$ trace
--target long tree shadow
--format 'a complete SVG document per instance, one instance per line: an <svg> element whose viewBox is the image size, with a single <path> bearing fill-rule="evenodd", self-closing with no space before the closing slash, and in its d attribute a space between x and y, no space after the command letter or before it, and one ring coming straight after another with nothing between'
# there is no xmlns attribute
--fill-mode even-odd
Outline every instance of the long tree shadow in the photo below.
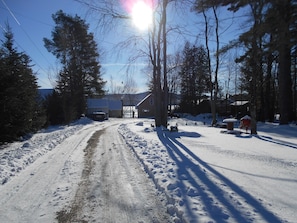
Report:
<svg viewBox="0 0 297 223"><path fill-rule="evenodd" d="M293 143L287 141L276 139L274 139L271 137L266 136L262 135L258 135L254 136L261 140L265 141L279 145L289 147L295 149L297 149L297 145Z"/></svg>
<svg viewBox="0 0 297 223"><path fill-rule="evenodd" d="M245 200L248 204L252 206L255 211L262 216L262 218L268 222L281 222L279 218L269 211L258 201L248 193L243 190L237 185L221 174L198 157L185 146L175 139L180 137L178 133L170 134L166 134L160 128L157 133L160 140L167 149L168 153L175 162L178 168L177 173L177 177L179 180L179 184L177 185L181 191L181 193L184 197L184 204L188 213L192 221L197 221L198 216L194 214L189 199L188 201L186 196L189 192L188 182L196 189L204 205L205 210L212 219L218 222L227 222L230 217L227 213L214 202L214 197L229 212L236 221L244 223L253 221L252 217L246 214L246 210L244 208L240 208L224 195L222 189L214 182L210 179L208 174L205 173L206 170L213 174L217 178L226 185L234 192ZM183 180L186 175L187 182ZM193 162L193 160L199 163L198 164Z"/></svg>

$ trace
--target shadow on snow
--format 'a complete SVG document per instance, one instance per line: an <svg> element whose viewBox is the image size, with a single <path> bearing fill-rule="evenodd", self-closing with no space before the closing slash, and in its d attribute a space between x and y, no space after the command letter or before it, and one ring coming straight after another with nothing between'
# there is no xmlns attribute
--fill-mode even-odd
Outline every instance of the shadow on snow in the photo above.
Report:
<svg viewBox="0 0 297 223"><path fill-rule="evenodd" d="M256 137L261 140L265 141L279 145L289 147L295 149L297 149L297 145L296 144L281 140L275 139L274 139L271 137L264 136L258 135Z"/></svg>
<svg viewBox="0 0 297 223"><path fill-rule="evenodd" d="M254 221L251 216L246 213L243 207L238 207L238 203L234 203L225 197L222 190L219 185L212 181L206 173L206 171L211 173L223 183L222 185L226 185L235 193L252 206L254 211L261 215L263 219L269 222L281 222L279 218L269 211L256 199L250 194L241 189L240 187L210 166L198 157L185 146L175 139L182 136L191 137L200 137L199 133L193 134L195 133L175 132L172 134L169 132L164 132L160 129L157 129L157 133L160 140L167 149L168 153L175 162L178 168L177 172L178 186L184 199L184 205L192 221L198 220L194 214L189 200L186 199L186 195L190 196L188 183L197 190L196 196L200 196L206 211L212 219L218 222L227 222L230 216L226 213L214 202L213 198L220 202L223 207L229 211L233 218L242 223Z"/></svg>

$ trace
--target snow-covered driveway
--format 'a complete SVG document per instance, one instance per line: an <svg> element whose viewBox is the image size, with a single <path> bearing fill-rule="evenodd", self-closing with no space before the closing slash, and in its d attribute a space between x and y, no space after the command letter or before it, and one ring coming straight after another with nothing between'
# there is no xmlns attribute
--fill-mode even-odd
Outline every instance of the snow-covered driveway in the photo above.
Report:
<svg viewBox="0 0 297 223"><path fill-rule="evenodd" d="M54 148L40 157L10 178L0 188L0 222L120 222L169 222L164 204L165 200L162 195L158 194L152 183L147 176L117 131L119 121L109 121L100 123L91 123L76 129L73 133ZM16 161L11 160L10 168L17 165ZM8 152L1 151L7 159ZM33 144L33 139L27 143ZM31 152L33 157L36 152ZM1 159L4 167L4 159ZM38 137L43 137L41 133ZM31 147L27 144L26 148Z"/></svg>
<svg viewBox="0 0 297 223"><path fill-rule="evenodd" d="M297 125L282 126L272 123L258 123L258 135L241 134L236 135L220 133L222 129L207 127L206 115L199 117L189 117L169 120L171 125L178 123L178 132L171 132L166 129L153 127L154 119L112 119L102 122L93 122L87 119L82 119L72 125L52 127L35 134L26 141L9 144L0 150L0 222L114 222L185 223L208 222L283 223L295 223L297 218L297 134Z"/></svg>
<svg viewBox="0 0 297 223"><path fill-rule="evenodd" d="M166 212L166 200L160 193L158 196L153 184L142 169L140 164L132 152L128 149L126 144L122 137L117 132L118 125L114 125L101 131L99 138L97 146L93 145L96 149L90 162L94 162L92 170L89 175L88 182L88 189L82 195L84 205L81 210L81 219L91 222L124 222L128 223L133 222L170 222L169 218Z"/></svg>

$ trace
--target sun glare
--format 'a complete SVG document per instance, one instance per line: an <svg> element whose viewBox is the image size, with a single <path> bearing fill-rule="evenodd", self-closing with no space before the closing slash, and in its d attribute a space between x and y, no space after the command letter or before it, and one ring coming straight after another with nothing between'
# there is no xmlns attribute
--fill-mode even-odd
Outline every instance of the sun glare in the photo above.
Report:
<svg viewBox="0 0 297 223"><path fill-rule="evenodd" d="M139 30L144 30L148 28L152 23L152 16L153 12L151 6L150 6L143 1L138 1L133 5L132 12L132 16L133 22L137 28L141 29Z"/></svg>

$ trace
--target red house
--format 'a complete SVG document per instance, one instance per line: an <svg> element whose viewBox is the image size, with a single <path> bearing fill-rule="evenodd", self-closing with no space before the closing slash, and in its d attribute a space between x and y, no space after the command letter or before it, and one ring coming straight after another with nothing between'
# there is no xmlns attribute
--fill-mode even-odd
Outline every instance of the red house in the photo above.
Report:
<svg viewBox="0 0 297 223"><path fill-rule="evenodd" d="M138 118L149 118L154 117L155 113L155 109L154 107L155 105L153 95L154 94L150 93L142 100L136 105L136 109L138 109Z"/></svg>

